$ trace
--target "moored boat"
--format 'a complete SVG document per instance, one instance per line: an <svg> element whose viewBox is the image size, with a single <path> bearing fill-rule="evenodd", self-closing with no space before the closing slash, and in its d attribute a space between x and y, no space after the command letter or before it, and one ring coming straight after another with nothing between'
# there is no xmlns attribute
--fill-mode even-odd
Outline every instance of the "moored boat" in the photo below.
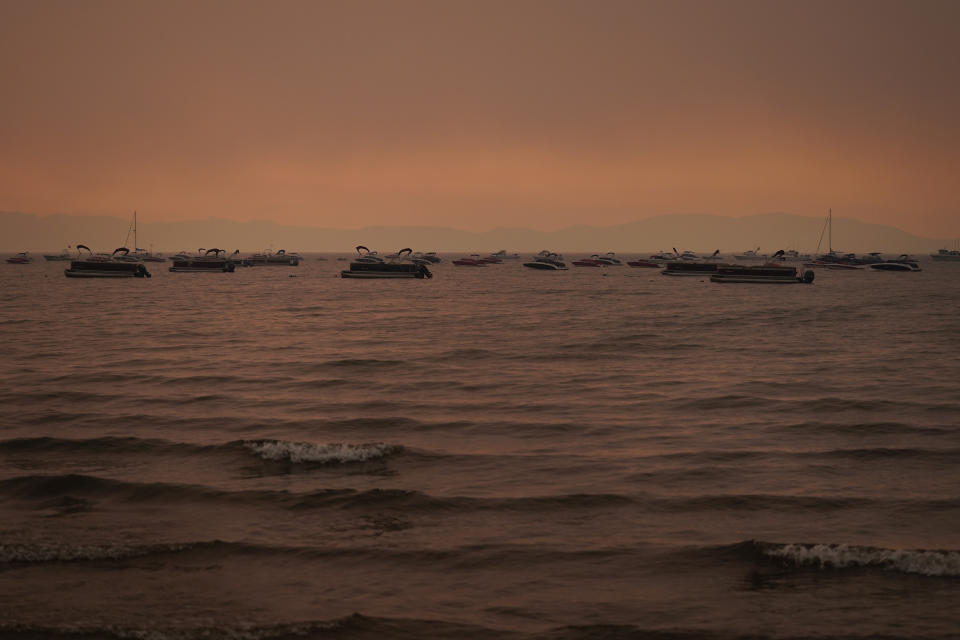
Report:
<svg viewBox="0 0 960 640"><path fill-rule="evenodd" d="M907 254L902 254L899 258L895 259L887 260L883 262L875 263L869 265L871 269L881 271L918 272L922 270L917 262Z"/></svg>
<svg viewBox="0 0 960 640"><path fill-rule="evenodd" d="M43 256L46 261L69 261L73 259L73 255L70 251L70 246L69 248L64 249L58 254L44 254Z"/></svg>
<svg viewBox="0 0 960 640"><path fill-rule="evenodd" d="M706 276L711 275L717 272L718 264L713 262L676 261L667 263L661 274L671 276Z"/></svg>
<svg viewBox="0 0 960 640"><path fill-rule="evenodd" d="M929 255L935 261L953 261L960 262L960 250L939 249L937 253Z"/></svg>
<svg viewBox="0 0 960 640"><path fill-rule="evenodd" d="M208 249L202 254L194 256L184 256L179 254L174 258L173 265L169 268L169 272L234 272L236 265L231 256L226 256L226 251L217 248ZM236 250L233 255L237 255L240 250Z"/></svg>
<svg viewBox="0 0 960 640"><path fill-rule="evenodd" d="M357 246L358 258L350 263L350 268L340 272L341 278L359 278L364 279L387 278L393 279L402 278L430 279L433 275L425 264L419 264L409 259L412 252L411 248L405 248L397 252L396 256L388 259L373 256L367 247Z"/></svg>
<svg viewBox="0 0 960 640"><path fill-rule="evenodd" d="M33 259L28 252L20 252L12 256L7 258L5 262L12 264L25 264L32 263Z"/></svg>
<svg viewBox="0 0 960 640"><path fill-rule="evenodd" d="M568 268L559 254L545 250L540 252L531 260L523 263L523 267L540 270L567 270Z"/></svg>
<svg viewBox="0 0 960 640"><path fill-rule="evenodd" d="M66 277L77 278L84 278L151 277L144 264L138 261L131 261L121 259L129 254L129 250L125 248L118 248L111 254L93 254L89 248L81 244L77 245L78 254L77 258L71 261L70 267L64 271ZM88 254L84 257L80 250L86 250Z"/></svg>
<svg viewBox="0 0 960 640"><path fill-rule="evenodd" d="M627 262L627 265L631 267L646 268L663 268L663 262L658 262L654 260L650 259L636 258L638 259L632 260Z"/></svg>
<svg viewBox="0 0 960 640"><path fill-rule="evenodd" d="M480 258L478 254L474 254L469 257L465 257L454 260L451 262L456 266L484 267L491 264L484 259Z"/></svg>
<svg viewBox="0 0 960 640"><path fill-rule="evenodd" d="M594 254L588 258L582 258L577 260L573 260L572 263L573 266L582 267L601 267L606 266L599 258L599 254Z"/></svg>
<svg viewBox="0 0 960 640"><path fill-rule="evenodd" d="M723 283L755 283L778 284L812 283L814 279L814 272L810 270L805 271L802 276L798 275L796 267L768 263L763 265L746 265L726 264L717 266L717 271L710 278L712 282Z"/></svg>
<svg viewBox="0 0 960 640"><path fill-rule="evenodd" d="M302 258L298 253L287 253L284 249L280 249L276 253L264 252L255 254L243 259L244 266L298 266Z"/></svg>

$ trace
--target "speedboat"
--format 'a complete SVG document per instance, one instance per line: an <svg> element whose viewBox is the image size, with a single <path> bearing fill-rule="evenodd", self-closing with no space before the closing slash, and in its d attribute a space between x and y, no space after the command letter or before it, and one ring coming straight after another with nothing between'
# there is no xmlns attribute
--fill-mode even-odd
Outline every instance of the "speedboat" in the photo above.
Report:
<svg viewBox="0 0 960 640"><path fill-rule="evenodd" d="M69 249L71 248L69 247L64 249L58 254L44 254L44 259L47 261L69 261L73 259L73 256Z"/></svg>
<svg viewBox="0 0 960 640"><path fill-rule="evenodd" d="M655 261L651 259L645 259L640 258L626 262L629 267L653 268L662 268L664 263Z"/></svg>
<svg viewBox="0 0 960 640"><path fill-rule="evenodd" d="M541 270L567 270L568 268L559 254L543 250L531 260L523 263L524 267Z"/></svg>
<svg viewBox="0 0 960 640"><path fill-rule="evenodd" d="M20 252L13 256L7 258L5 262L12 264L25 264L32 263L33 259L28 252Z"/></svg>
<svg viewBox="0 0 960 640"><path fill-rule="evenodd" d="M489 263L484 259L480 258L478 254L474 254L469 257L465 257L454 260L451 262L456 266L486 267Z"/></svg>
<svg viewBox="0 0 960 640"><path fill-rule="evenodd" d="M602 262L597 254L593 254L590 258L584 258L572 261L572 265L580 267L601 267L606 266L604 262Z"/></svg>
<svg viewBox="0 0 960 640"><path fill-rule="evenodd" d="M397 252L396 256L386 259L377 257L376 260L369 259L371 252L365 247L357 246L358 258L351 262L349 270L340 271L341 278L362 278L366 279L381 278L415 278L419 279L432 278L433 275L425 264L417 264L410 259L413 249L405 248ZM367 251L364 254L361 250Z"/></svg>
<svg viewBox="0 0 960 640"><path fill-rule="evenodd" d="M766 261L769 256L759 254L760 246L752 250L747 250L742 253L732 256L739 261Z"/></svg>
<svg viewBox="0 0 960 640"><path fill-rule="evenodd" d="M239 249L231 256L227 256L226 251L217 248L208 249L201 255L182 257L177 257L169 269L170 272L234 272L236 264L231 258L239 253Z"/></svg>
<svg viewBox="0 0 960 640"><path fill-rule="evenodd" d="M519 254L516 253L508 254L504 248L498 251L490 254L490 257L497 258L501 260L519 260L520 258Z"/></svg>
<svg viewBox="0 0 960 640"><path fill-rule="evenodd" d="M79 250L77 258L71 261L70 267L64 271L66 277L79 278L110 277L108 278L127 277L147 278L152 277L142 262L121 259L129 254L129 250L125 248L117 248L112 254L94 253L85 245L79 244L75 247ZM87 251L86 257L81 253L82 249Z"/></svg>
<svg viewBox="0 0 960 640"><path fill-rule="evenodd" d="M756 283L779 284L812 283L814 279L814 272L810 270L805 271L803 275L799 276L795 267L772 263L761 265L718 265L716 273L710 276L711 282L724 283Z"/></svg>
<svg viewBox="0 0 960 640"><path fill-rule="evenodd" d="M906 254L902 254L899 258L895 259L887 260L883 262L875 263L869 265L871 269L884 271L918 272L922 270L915 260Z"/></svg>
<svg viewBox="0 0 960 640"><path fill-rule="evenodd" d="M596 259L602 263L602 266L623 266L623 262L616 258L614 252L608 252L602 256L596 256Z"/></svg>

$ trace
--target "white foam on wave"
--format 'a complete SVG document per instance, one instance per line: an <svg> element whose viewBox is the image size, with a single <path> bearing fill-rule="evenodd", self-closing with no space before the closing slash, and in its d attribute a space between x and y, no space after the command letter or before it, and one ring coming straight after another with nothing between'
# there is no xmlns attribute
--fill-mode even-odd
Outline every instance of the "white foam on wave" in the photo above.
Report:
<svg viewBox="0 0 960 640"><path fill-rule="evenodd" d="M261 441L244 443L247 448L265 460L288 461L295 463L313 462L318 463L337 463L362 462L386 457L401 450L400 446L381 443L358 444L338 443L322 444L284 441Z"/></svg>
<svg viewBox="0 0 960 640"><path fill-rule="evenodd" d="M768 556L785 559L799 565L812 565L824 568L842 568L871 567L929 576L960 576L960 551L914 550L887 549L841 544L787 544L765 548L764 553Z"/></svg>

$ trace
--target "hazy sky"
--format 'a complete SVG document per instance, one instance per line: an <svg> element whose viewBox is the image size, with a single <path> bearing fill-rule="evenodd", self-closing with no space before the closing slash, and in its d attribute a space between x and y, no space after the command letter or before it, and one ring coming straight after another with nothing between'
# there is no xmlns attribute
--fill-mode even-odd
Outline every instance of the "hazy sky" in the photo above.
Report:
<svg viewBox="0 0 960 640"><path fill-rule="evenodd" d="M736 216L777 211L815 216L833 212L939 238L960 238L960 5L958 1L729 0L439 1L90 1L0 0L0 211L129 215L152 221L215 217L350 228L379 224L439 225L478 230L514 225L550 230L576 224L614 224L666 213L713 213Z"/></svg>

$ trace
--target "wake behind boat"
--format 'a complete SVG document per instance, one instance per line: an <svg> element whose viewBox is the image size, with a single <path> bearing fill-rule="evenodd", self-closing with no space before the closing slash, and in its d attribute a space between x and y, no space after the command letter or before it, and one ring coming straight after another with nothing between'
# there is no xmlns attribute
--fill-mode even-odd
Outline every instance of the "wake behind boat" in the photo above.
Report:
<svg viewBox="0 0 960 640"><path fill-rule="evenodd" d="M412 249L406 248L398 251L396 255L386 259L382 258L363 246L356 246L358 257L352 261L348 270L343 270L340 274L341 278L358 278L365 279L388 278L405 278L428 279L434 276L425 264L419 264L411 260Z"/></svg>

